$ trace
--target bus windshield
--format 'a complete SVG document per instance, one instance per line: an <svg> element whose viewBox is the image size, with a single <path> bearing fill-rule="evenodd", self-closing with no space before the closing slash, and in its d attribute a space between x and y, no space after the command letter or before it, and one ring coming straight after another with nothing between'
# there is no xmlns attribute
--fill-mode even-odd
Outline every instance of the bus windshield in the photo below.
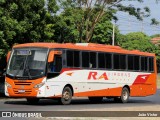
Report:
<svg viewBox="0 0 160 120"><path fill-rule="evenodd" d="M7 75L9 75L15 77L29 77L31 79L33 77L43 76L45 74L46 66L46 61L47 57L48 49L44 48L24 48L22 49L14 49L8 66L7 71Z"/></svg>

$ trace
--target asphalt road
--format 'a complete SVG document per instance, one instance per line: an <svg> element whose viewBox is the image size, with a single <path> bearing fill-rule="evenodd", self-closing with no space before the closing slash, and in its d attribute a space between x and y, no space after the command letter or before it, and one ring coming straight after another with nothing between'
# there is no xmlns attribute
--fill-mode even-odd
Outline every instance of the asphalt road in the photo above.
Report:
<svg viewBox="0 0 160 120"><path fill-rule="evenodd" d="M148 119L147 116L149 114L157 115L158 117L159 119L160 115L160 89L158 89L156 94L151 96L145 97L130 97L129 102L124 104L122 103L116 103L111 99L104 99L102 103L95 104L88 102L90 101L86 98L74 98L71 104L69 105L61 105L57 104L57 101L50 99L43 99L39 101L39 104L35 105L28 105L25 99L17 99L1 98L0 101L0 116L3 114L1 113L5 111L18 112L31 112L35 113L40 112L41 115L42 113L42 117L51 117L55 119L55 117L105 117L115 117L113 118L120 117L131 117L139 117L139 113L146 114L146 119ZM14 120L19 120L14 115L17 115L15 113L11 120L13 120L13 117L14 116ZM38 118L38 120L42 120L44 118ZM156 116L152 116L156 118L158 118ZM32 118L29 119L32 120Z"/></svg>
<svg viewBox="0 0 160 120"><path fill-rule="evenodd" d="M145 97L130 97L129 102L124 104L120 103L116 103L111 99L104 99L102 103L94 104L90 103L88 99L86 98L75 98L73 99L71 104L69 105L59 105L58 106L57 101L50 99L41 99L37 105L28 105L25 99L6 99L4 98L0 99L0 111L116 111L114 110L119 111L123 110L126 111L130 110L137 111L141 110L148 111L146 110L156 111L160 111L160 89L158 89L156 94L151 96Z"/></svg>

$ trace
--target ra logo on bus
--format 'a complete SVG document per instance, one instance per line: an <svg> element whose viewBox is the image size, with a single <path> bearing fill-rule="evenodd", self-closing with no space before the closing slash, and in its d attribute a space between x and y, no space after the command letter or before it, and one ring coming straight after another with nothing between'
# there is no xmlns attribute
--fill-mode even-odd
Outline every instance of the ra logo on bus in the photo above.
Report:
<svg viewBox="0 0 160 120"><path fill-rule="evenodd" d="M98 75L98 73L96 72L89 72L88 79L89 80L108 80L108 78L106 72L102 73L104 74Z"/></svg>

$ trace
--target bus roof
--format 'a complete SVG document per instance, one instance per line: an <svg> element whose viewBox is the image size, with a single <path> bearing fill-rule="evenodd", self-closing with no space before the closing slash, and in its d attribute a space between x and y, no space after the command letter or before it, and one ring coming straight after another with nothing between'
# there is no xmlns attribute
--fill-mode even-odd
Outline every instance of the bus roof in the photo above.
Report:
<svg viewBox="0 0 160 120"><path fill-rule="evenodd" d="M77 44L69 43L61 43L63 44L55 43L28 43L24 44L19 44L14 46L13 48L17 48L30 47L36 47L51 48L60 48L73 49L82 50L97 51L108 52L115 53L130 54L140 55L149 56L155 56L155 54L154 53L142 52L138 50L127 50L122 48L118 46L105 45L101 44L89 43L75 43Z"/></svg>

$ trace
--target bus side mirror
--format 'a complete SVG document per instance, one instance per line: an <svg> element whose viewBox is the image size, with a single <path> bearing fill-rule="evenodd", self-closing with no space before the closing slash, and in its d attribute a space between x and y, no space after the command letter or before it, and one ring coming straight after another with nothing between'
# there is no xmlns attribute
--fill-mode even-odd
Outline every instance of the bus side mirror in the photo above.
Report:
<svg viewBox="0 0 160 120"><path fill-rule="evenodd" d="M9 51L7 55L7 61L8 63L11 53L11 51Z"/></svg>
<svg viewBox="0 0 160 120"><path fill-rule="evenodd" d="M51 51L49 54L48 58L48 62L53 62L54 56L54 51Z"/></svg>

